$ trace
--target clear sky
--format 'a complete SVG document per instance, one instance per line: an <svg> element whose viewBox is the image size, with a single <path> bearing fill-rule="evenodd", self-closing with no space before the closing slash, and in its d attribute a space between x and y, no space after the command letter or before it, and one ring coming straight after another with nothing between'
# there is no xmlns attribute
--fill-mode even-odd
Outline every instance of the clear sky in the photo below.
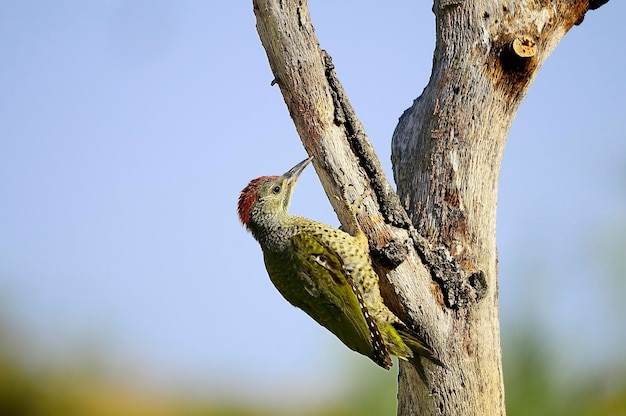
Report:
<svg viewBox="0 0 626 416"><path fill-rule="evenodd" d="M270 87L272 74L257 36L251 2L141 1L0 1L0 312L19 334L29 355L43 360L97 351L108 358L108 371L177 386L229 391L253 386L255 394L283 395L286 388L308 397L307 388L332 390L346 365L370 365L281 298L268 280L257 243L239 224L235 213L238 194L252 177L282 173L306 157L277 87ZM503 334L511 333L529 316L553 347L563 349L557 358L567 364L592 355L600 362L625 353L626 332L616 310L623 314L624 283L611 281L616 271L605 265L607 258L622 260L626 250L626 135L625 28L626 3L615 0L587 16L583 24L572 29L541 70L517 116L503 162L498 211L500 298ZM428 82L434 44L434 20L429 2L397 1L382 9L379 2L312 2L312 17L321 45L331 53L342 81L391 179L390 138L399 117ZM306 170L295 193L291 211L333 224L338 223L312 169Z"/></svg>

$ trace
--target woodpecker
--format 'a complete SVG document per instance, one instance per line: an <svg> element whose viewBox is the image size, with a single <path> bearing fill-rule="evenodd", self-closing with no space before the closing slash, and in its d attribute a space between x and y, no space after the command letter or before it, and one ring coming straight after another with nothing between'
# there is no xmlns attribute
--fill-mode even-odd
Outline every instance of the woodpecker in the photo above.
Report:
<svg viewBox="0 0 626 416"><path fill-rule="evenodd" d="M353 235L331 226L296 215L292 215L288 211L292 194L299 177L313 157L301 162L281 176L263 176L253 180L241 191L238 202L238 215L241 222L261 246L265 265L271 281L286 300L307 314L338 337L347 347L368 357L381 367L388 369L392 366L391 356L410 361L426 383L425 371L419 357L424 357L437 365L445 367L425 342L387 308L380 293L379 278L372 267L367 237L358 225L354 206L348 205L356 231Z"/></svg>

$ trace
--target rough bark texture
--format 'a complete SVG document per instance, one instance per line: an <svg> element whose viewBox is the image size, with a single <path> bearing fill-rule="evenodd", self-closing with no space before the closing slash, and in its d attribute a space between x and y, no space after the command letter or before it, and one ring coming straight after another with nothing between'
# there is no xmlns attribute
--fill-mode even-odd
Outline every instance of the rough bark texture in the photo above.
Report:
<svg viewBox="0 0 626 416"><path fill-rule="evenodd" d="M391 308L428 340L449 368L445 370L429 365L430 387L423 385L410 365L400 364L398 415L500 415L505 414L498 313L495 225L498 178L505 141L517 110L540 65L572 25L581 23L587 11L603 5L606 0L491 1L438 0L432 8L436 18L436 46L431 78L421 97L401 117L392 141L392 162L400 198L393 192L336 75L329 55L319 47L305 0L253 0L257 29L275 78L307 153L314 156L313 164L343 225L350 226L341 191L347 185L353 199L367 191L371 194L361 205L358 220L369 238L372 255L383 284L385 298Z"/></svg>

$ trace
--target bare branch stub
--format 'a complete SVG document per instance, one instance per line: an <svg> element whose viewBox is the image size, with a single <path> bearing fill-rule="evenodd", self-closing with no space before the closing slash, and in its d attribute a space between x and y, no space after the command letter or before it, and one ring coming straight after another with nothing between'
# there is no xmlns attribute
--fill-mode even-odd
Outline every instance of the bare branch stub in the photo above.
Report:
<svg viewBox="0 0 626 416"><path fill-rule="evenodd" d="M511 47L512 51L521 59L527 59L533 57L537 52L537 44L535 40L528 36L521 36L513 40Z"/></svg>

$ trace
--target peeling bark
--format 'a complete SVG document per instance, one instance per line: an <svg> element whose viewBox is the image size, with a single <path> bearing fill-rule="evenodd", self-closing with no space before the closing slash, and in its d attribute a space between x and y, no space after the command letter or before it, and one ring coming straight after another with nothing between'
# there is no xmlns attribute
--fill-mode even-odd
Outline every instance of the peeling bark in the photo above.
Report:
<svg viewBox="0 0 626 416"><path fill-rule="evenodd" d="M398 195L393 190L336 75L330 55L319 47L305 0L253 0L257 29L278 85L307 153L314 156L313 164L343 226L351 225L341 190L348 185L353 199L368 192L356 217L369 240L385 298L391 309L429 342L449 369L428 366L430 386L423 385L412 367L400 362L398 415L505 415L497 293L497 256L495 236L498 176L506 139L517 109L544 60L573 25L582 23L586 11L600 7L607 0L499 1L436 0L433 9L436 20L436 45L431 78L425 91L401 117L392 140L392 160Z"/></svg>

